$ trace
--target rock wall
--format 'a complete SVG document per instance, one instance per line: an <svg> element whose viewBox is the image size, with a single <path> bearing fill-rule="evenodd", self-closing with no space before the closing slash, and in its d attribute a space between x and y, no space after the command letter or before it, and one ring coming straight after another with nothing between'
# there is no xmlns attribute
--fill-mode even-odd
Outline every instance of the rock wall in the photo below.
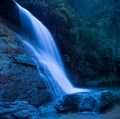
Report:
<svg viewBox="0 0 120 119"><path fill-rule="evenodd" d="M31 104L38 106L47 102L51 100L51 98L48 92L44 83L43 82L44 79L39 76L38 72L34 63L29 56L26 51L22 44L8 27L5 22L5 20L0 17L0 101L6 101L6 102L18 100L23 100L27 101Z"/></svg>
<svg viewBox="0 0 120 119"><path fill-rule="evenodd" d="M120 18L119 0L116 1L112 0L94 0L88 1L90 0L75 0L74 2L71 0L51 0L53 1L47 0L17 0L17 2L26 8L46 25L52 33L56 40L56 42L59 48L69 76L73 83L77 85L91 85L108 84L112 84L120 82L120 49L119 44L120 36L119 34L120 30L120 26L119 22ZM16 21L13 16L11 21ZM9 10L9 14L11 14L11 10ZM9 2L12 0L6 0ZM14 22L10 23L13 24Z"/></svg>

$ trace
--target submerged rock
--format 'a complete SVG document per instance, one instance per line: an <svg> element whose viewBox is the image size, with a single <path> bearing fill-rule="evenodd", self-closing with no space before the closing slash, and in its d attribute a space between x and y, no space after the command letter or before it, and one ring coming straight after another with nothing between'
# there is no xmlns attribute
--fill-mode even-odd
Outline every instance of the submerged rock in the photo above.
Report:
<svg viewBox="0 0 120 119"><path fill-rule="evenodd" d="M36 108L28 103L29 102L23 101L16 101L14 102L0 102L0 119L41 119L39 112Z"/></svg>
<svg viewBox="0 0 120 119"><path fill-rule="evenodd" d="M67 95L63 96L63 97L56 100L54 107L55 108L57 112L61 113L70 112L94 112L99 113L113 106L113 105L117 100L118 102L119 97L116 95L108 91L104 91L100 92L83 92Z"/></svg>

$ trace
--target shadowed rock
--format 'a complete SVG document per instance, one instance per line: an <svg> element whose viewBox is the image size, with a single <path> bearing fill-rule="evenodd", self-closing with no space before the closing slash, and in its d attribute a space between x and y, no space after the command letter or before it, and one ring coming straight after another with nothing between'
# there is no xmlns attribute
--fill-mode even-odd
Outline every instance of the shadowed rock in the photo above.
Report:
<svg viewBox="0 0 120 119"><path fill-rule="evenodd" d="M23 101L17 101L15 102L0 102L0 119L41 119L39 112L36 108L28 103L29 102Z"/></svg>
<svg viewBox="0 0 120 119"><path fill-rule="evenodd" d="M89 93L87 92L79 93L68 95L66 95L61 98L60 98L56 101L54 106L57 112L61 113L70 112L93 112L100 113L105 110L113 106L114 103L118 101L119 98L120 97L108 91L103 91L101 92L89 92Z"/></svg>
<svg viewBox="0 0 120 119"><path fill-rule="evenodd" d="M4 18L7 22L9 27L15 31L21 32L21 25L19 11L15 4L14 0L0 0L0 17L4 17Z"/></svg>
<svg viewBox="0 0 120 119"><path fill-rule="evenodd" d="M24 100L30 103L31 104L38 106L43 104L51 100L51 98L43 81L45 79L40 76L39 75L36 67L34 62L33 61L30 57L25 50L24 46L22 44L16 37L4 22L6 22L4 20L0 18L0 101L4 101L6 102L18 100Z"/></svg>

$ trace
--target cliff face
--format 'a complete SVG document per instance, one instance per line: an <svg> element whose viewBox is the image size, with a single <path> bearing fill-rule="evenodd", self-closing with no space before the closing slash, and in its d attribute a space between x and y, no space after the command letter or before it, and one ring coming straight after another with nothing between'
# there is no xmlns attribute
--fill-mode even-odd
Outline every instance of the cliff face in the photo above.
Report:
<svg viewBox="0 0 120 119"><path fill-rule="evenodd" d="M108 0L109 1L103 0L75 0L74 2L70 0L62 1L64 0L53 0L51 1L47 0L43 1L39 0L34 1L32 0L25 0L23 1L17 0L20 4L29 10L49 28L54 36L57 44L60 50L64 62L67 70L69 72L70 76L74 83L78 85L83 84L81 85L85 85L107 84L112 83L119 82L119 76L120 72L119 68L120 62L120 46L119 48L120 40L119 42L120 36L119 34L120 30L120 26L119 22L120 18L120 1ZM95 82L94 84L90 81Z"/></svg>
<svg viewBox="0 0 120 119"><path fill-rule="evenodd" d="M5 22L6 21L1 18L0 19L0 101L6 101L6 102L10 101L21 100L25 100L29 102L29 103L37 106L47 102L51 99L49 94L44 83L43 82L44 79L40 77L37 71L36 67L34 63L26 52L26 51L22 44L8 27ZM45 96L43 97L42 95L44 94Z"/></svg>
<svg viewBox="0 0 120 119"><path fill-rule="evenodd" d="M55 38L57 44L59 48L69 76L70 76L72 81L77 85L88 85L107 84L116 82L120 81L119 75L120 73L120 46L119 48L120 40L120 26L119 22L120 18L119 5L119 0L116 1L112 0L95 0L90 1L88 0L75 0L74 2L71 0L51 0L53 1L47 0L18 0L16 1L26 8L40 20L48 27ZM38 74L34 65L30 63L30 58L26 54L24 48L20 45L16 44L16 42L20 44L14 35L12 33L12 38L9 38L9 35L7 34L6 41L0 40L1 44L0 44L3 50L0 51L3 58L1 58L1 67L6 67L1 69L1 73L2 73L1 77L2 81L7 81L4 79L8 79L7 76L9 77L9 82L15 79L19 79L17 84L21 85L22 81L28 82L26 80L32 81L35 80L35 85L40 84L41 86L39 88L41 89L42 84L38 83L41 79L39 78ZM16 20L17 16L20 17L17 14L16 17L12 17L12 13L13 9L6 11L2 16L10 19L7 21L11 21L11 24L17 24L19 29L19 22L20 21ZM11 7L11 5L7 4L7 8ZM9 87L13 87L13 84L9 83L11 84ZM7 57L6 55L3 51L7 52ZM11 73L14 69L14 75ZM2 27L4 23L0 23ZM6 33L8 32L4 31L1 32ZM39 91L36 87L35 90ZM8 0L8 4L9 2L12 0ZM5 28L9 31L7 27ZM10 66L8 68L8 63ZM18 21L18 22L14 22L14 21ZM13 69L12 71L11 66ZM3 93L0 94L3 95Z"/></svg>

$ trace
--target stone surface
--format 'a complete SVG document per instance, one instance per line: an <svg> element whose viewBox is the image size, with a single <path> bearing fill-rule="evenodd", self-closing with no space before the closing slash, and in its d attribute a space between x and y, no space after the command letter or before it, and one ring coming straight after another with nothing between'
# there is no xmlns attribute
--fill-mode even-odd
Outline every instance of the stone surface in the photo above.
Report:
<svg viewBox="0 0 120 119"><path fill-rule="evenodd" d="M39 111L41 115L52 114L54 114L52 115L56 114L57 111L55 110L54 105L54 101L49 103L48 103L45 105L39 107Z"/></svg>
<svg viewBox="0 0 120 119"><path fill-rule="evenodd" d="M23 101L17 101L13 102L0 102L0 118L3 119L42 119L40 116L40 114L38 110L33 106L28 103L29 102Z"/></svg>
<svg viewBox="0 0 120 119"><path fill-rule="evenodd" d="M61 98L57 99L54 106L57 112L61 113L70 112L94 112L98 113L102 112L107 109L111 107L118 101L119 101L120 97L119 96L112 93L108 91L104 91L100 92L87 92L79 93L68 95L66 95Z"/></svg>
<svg viewBox="0 0 120 119"><path fill-rule="evenodd" d="M36 68L35 64L27 53L25 48L24 48L22 44L12 32L5 23L5 19L4 21L1 17L0 20L0 101L8 101L21 100L25 100L29 102L31 104L38 106L47 102L51 100L51 98L48 92L44 83L43 82L44 78L40 77Z"/></svg>

